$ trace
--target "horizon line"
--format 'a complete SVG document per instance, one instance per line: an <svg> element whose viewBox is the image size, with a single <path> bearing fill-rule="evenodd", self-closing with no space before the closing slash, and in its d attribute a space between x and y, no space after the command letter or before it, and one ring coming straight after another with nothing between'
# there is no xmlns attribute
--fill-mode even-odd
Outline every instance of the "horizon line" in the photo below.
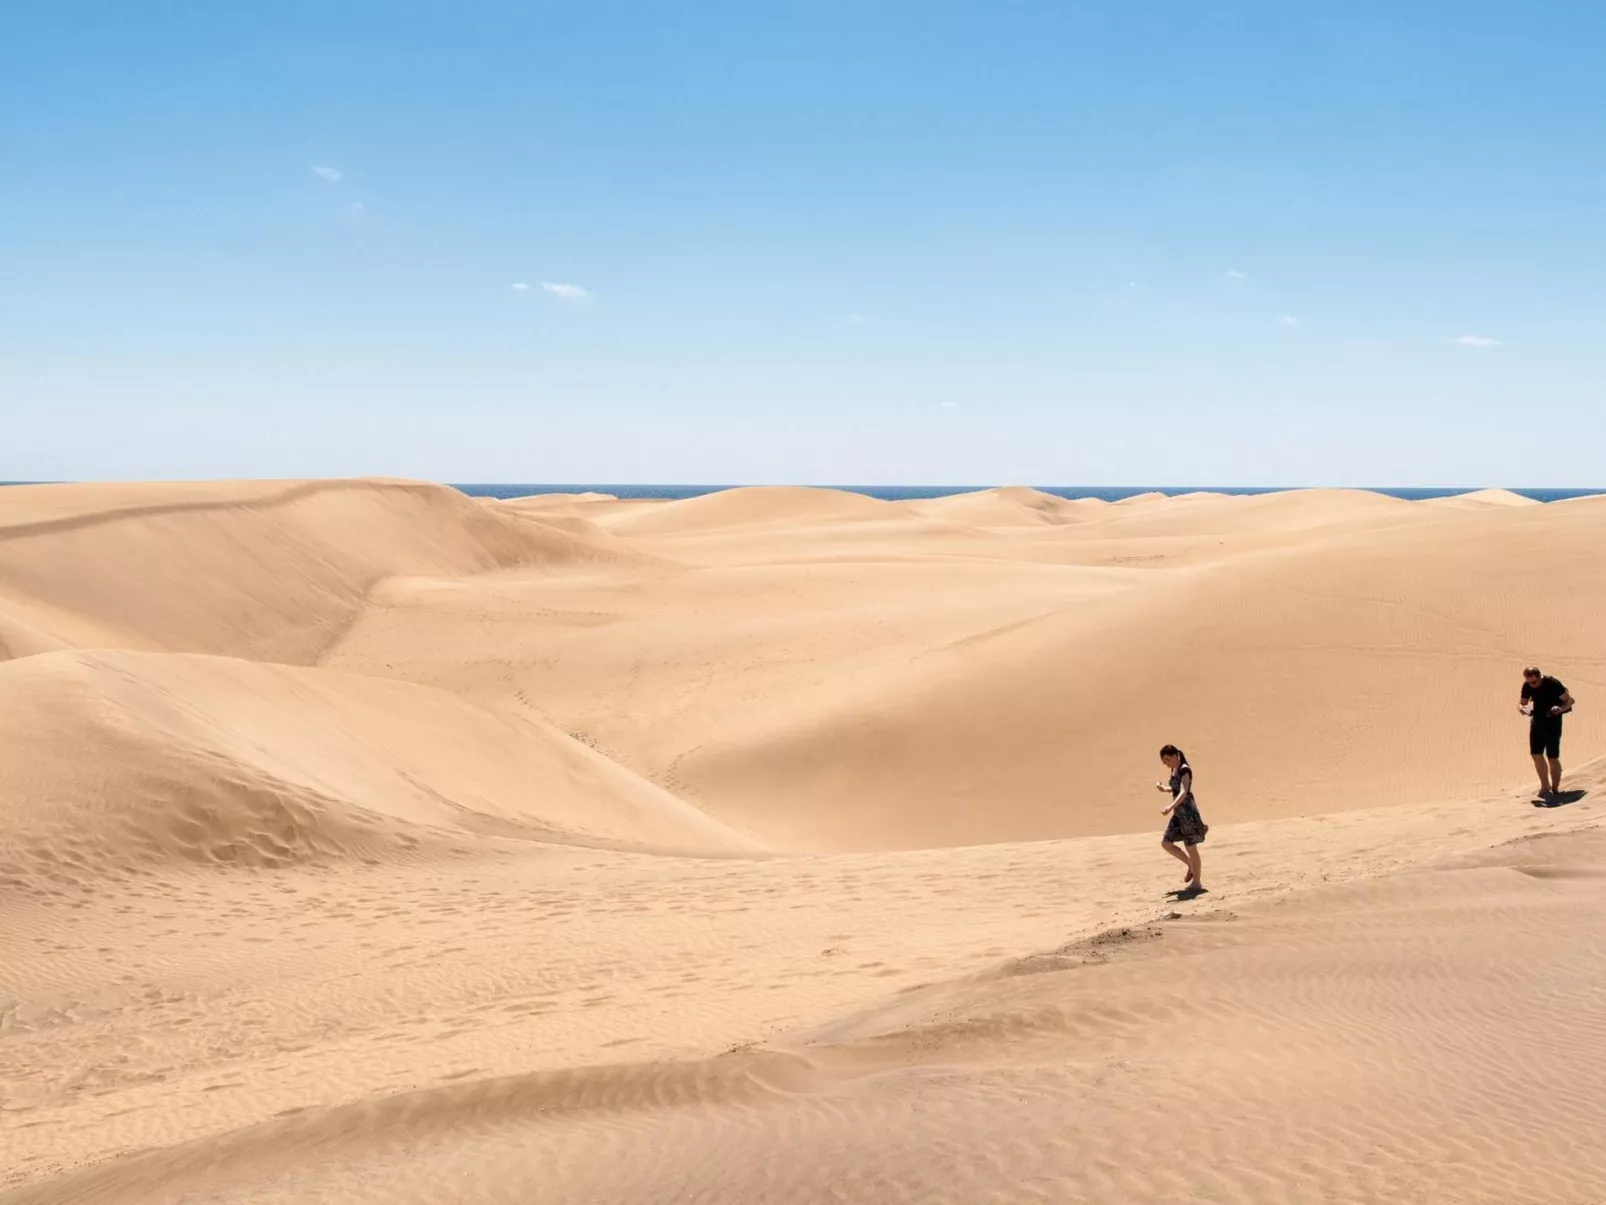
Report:
<svg viewBox="0 0 1606 1205"><path fill-rule="evenodd" d="M0 487L43 485L176 484L227 481L252 482L288 481L407 480L438 484L453 488L579 488L678 489L803 488L855 491L864 489L975 490L1021 487L1045 490L1130 490L1160 492L1282 492L1303 490L1414 491L1471 492L1494 489L1528 492L1606 493L1606 485L1541 485L1461 484L1452 485L1303 483L1299 484L1085 483L1032 483L1027 481L919 483L888 481L878 482L828 483L805 481L562 481L466 480L367 473L302 476L176 477L110 477L0 480Z"/></svg>

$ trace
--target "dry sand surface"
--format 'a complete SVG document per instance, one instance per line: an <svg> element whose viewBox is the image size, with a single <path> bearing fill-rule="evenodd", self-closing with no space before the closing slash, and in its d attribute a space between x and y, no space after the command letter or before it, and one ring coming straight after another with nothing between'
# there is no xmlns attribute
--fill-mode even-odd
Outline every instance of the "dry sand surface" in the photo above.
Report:
<svg viewBox="0 0 1606 1205"><path fill-rule="evenodd" d="M417 482L11 487L0 491L0 1202L1166 1201L1591 1203L1606 1200L1606 952L1605 711L1606 503L1531 504L1499 490L1428 504L1349 490L1071 502L1019 487L902 504L822 489L744 489L671 503L571 494L493 503ZM1538 661L1581 700L1567 727L1569 791L1560 806L1534 807L1517 694L1521 664ZM1157 746L1169 740L1189 750L1207 819L1206 895L1174 901L1182 868L1158 850Z"/></svg>

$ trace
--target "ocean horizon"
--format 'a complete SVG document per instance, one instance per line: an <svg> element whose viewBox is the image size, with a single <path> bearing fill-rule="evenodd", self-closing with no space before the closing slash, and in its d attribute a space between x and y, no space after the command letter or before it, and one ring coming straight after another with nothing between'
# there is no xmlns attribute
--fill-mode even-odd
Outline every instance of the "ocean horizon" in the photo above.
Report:
<svg viewBox="0 0 1606 1205"><path fill-rule="evenodd" d="M1606 487L1567 487L1463 486L1455 487L1147 485L1111 486L1075 485L1045 485L1029 487L1066 499L1095 498L1111 502L1148 493L1175 495L1201 492L1249 496L1321 488L1359 490L1407 500L1424 500L1456 496L1498 487L1542 503L1606 495ZM605 493L627 500L680 500L738 488L754 488L753 483L689 484L593 483L537 483L441 482L468 496L508 499L551 493ZM921 486L885 484L821 485L810 483L788 483L794 487L833 489L890 501L930 499L1000 487L972 484ZM69 484L73 482L5 480L0 486Z"/></svg>
<svg viewBox="0 0 1606 1205"><path fill-rule="evenodd" d="M1204 492L1238 495L1258 495L1312 488L1358 489L1407 500L1423 500L1461 495L1488 488L1503 488L1542 503L1606 494L1606 488L1555 488L1474 486L1456 487L1354 487L1162 485L1117 486L1052 485L1031 487L1065 499L1094 498L1110 501L1156 492L1171 495ZM744 486L730 484L508 483L446 483L466 495L506 499L549 493L604 493L631 500L680 500ZM809 487L841 490L889 501L937 498L996 487L980 485L914 486L884 485L834 485Z"/></svg>

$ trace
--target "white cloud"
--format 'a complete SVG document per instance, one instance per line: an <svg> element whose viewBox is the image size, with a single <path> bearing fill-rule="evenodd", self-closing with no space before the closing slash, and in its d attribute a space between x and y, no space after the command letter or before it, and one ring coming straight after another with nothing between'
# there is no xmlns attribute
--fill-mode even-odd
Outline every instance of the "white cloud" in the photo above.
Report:
<svg viewBox="0 0 1606 1205"><path fill-rule="evenodd" d="M1234 269L1228 269L1224 274L1224 279L1231 281L1241 281L1247 279L1247 274L1241 271Z"/></svg>
<svg viewBox="0 0 1606 1205"><path fill-rule="evenodd" d="M1460 336L1454 340L1459 345L1478 348L1482 348L1502 345L1500 340L1488 337L1468 334Z"/></svg>
<svg viewBox="0 0 1606 1205"><path fill-rule="evenodd" d="M512 282L509 287L514 291L519 292L525 292L529 290L530 286L527 282L517 281L519 282Z"/></svg>
<svg viewBox="0 0 1606 1205"><path fill-rule="evenodd" d="M869 320L869 316L862 313L851 313L847 315L847 321L852 324L862 324Z"/></svg>
<svg viewBox="0 0 1606 1205"><path fill-rule="evenodd" d="M325 166L312 166L311 171L326 182L330 184L338 184L343 178L343 173L336 168Z"/></svg>
<svg viewBox="0 0 1606 1205"><path fill-rule="evenodd" d="M1298 318L1288 314L1282 314L1279 320L1282 325L1291 327L1298 325Z"/></svg>
<svg viewBox="0 0 1606 1205"><path fill-rule="evenodd" d="M1135 281L1129 281L1125 287L1129 290L1137 290L1141 287L1139 283Z"/></svg>
<svg viewBox="0 0 1606 1205"><path fill-rule="evenodd" d="M956 410L960 408L960 403L952 401L946 401L939 403L940 407L949 410Z"/></svg>
<svg viewBox="0 0 1606 1205"><path fill-rule="evenodd" d="M566 301L581 300L591 297L588 290L581 286L574 284L542 281L540 287L547 293Z"/></svg>
<svg viewBox="0 0 1606 1205"><path fill-rule="evenodd" d="M362 202L352 202L343 209L340 214L340 221L349 228L355 230L363 228L367 224L368 210Z"/></svg>

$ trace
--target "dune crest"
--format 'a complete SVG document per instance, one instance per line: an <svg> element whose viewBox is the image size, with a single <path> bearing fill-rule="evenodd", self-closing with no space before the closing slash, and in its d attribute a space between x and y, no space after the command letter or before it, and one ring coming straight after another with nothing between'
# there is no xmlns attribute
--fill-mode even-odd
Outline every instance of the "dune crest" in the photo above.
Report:
<svg viewBox="0 0 1606 1205"><path fill-rule="evenodd" d="M1028 487L1001 487L908 504L919 513L977 527L1006 527L1025 524L1059 524L1078 521L1086 517L1086 509L1069 500Z"/></svg>
<svg viewBox="0 0 1606 1205"><path fill-rule="evenodd" d="M505 509L524 510L534 510L602 502L619 502L617 495L598 491L580 491L572 493L551 493L535 495L525 495L498 500L496 504Z"/></svg>
<svg viewBox="0 0 1606 1205"><path fill-rule="evenodd" d="M1448 507L1468 507L1491 506L1524 507L1542 505L1535 500L1506 489L1494 488L1473 491L1466 493L1431 499L1427 501L1432 505Z"/></svg>
<svg viewBox="0 0 1606 1205"><path fill-rule="evenodd" d="M184 483L142 486L33 486L0 488L0 608L52 645L219 653L303 664L314 661L359 613L373 585L390 576L476 573L515 567L552 569L618 559L617 550L492 512L447 487L405 482L333 481L300 483Z"/></svg>
<svg viewBox="0 0 1606 1205"><path fill-rule="evenodd" d="M679 500L658 503L646 510L619 512L605 521L613 531L633 536L683 535L759 526L801 526L893 517L899 513L895 504L848 491L813 487L765 487L736 488Z"/></svg>

